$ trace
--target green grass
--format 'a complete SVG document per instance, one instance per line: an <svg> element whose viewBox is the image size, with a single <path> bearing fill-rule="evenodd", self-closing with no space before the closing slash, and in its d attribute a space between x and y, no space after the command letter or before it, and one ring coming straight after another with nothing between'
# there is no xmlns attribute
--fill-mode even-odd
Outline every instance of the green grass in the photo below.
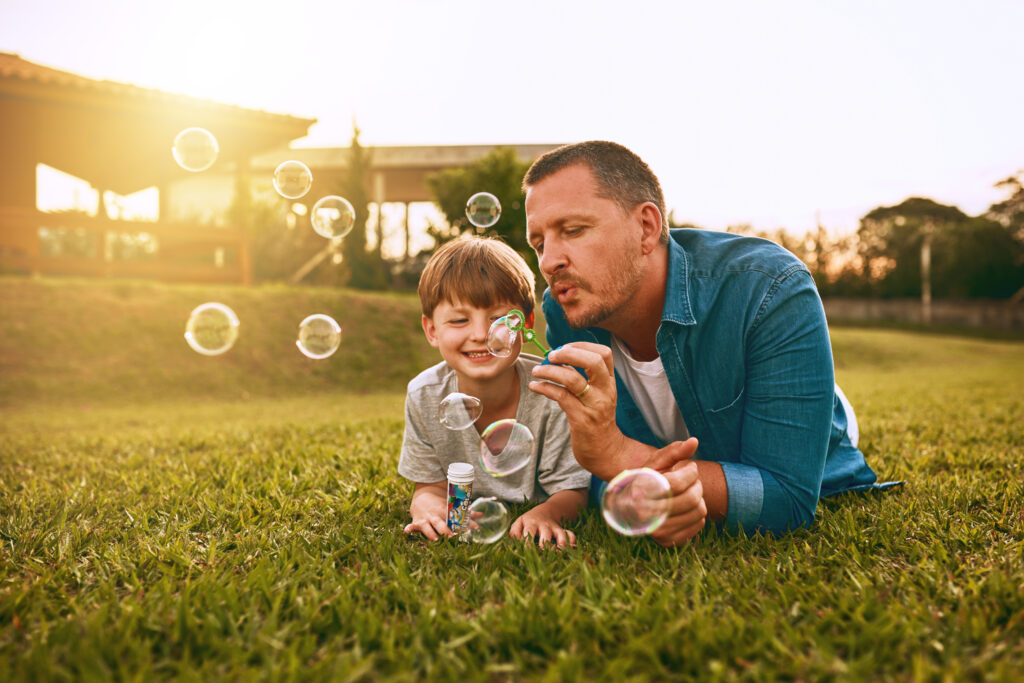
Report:
<svg viewBox="0 0 1024 683"><path fill-rule="evenodd" d="M578 549L554 553L504 539L492 547L410 540L402 535L411 487L395 474L402 429L402 382L387 380L383 391L356 393L313 376L291 381L286 370L248 386L248 399L218 384L210 393L172 388L175 376L211 359L187 356L163 369L150 368L153 381L119 395L90 376L78 376L68 397L29 392L23 401L4 371L0 431L0 680L126 679L249 680L466 680L775 679L1024 680L1024 394L1024 343L842 327L833 332L838 379L860 412L862 447L882 478L908 480L902 491L825 500L813 527L782 538L743 538L709 533L687 548L666 550L647 540L617 536L589 509L577 525ZM75 361L65 358L15 374L19 386L54 387ZM187 299L187 289L154 287L151 296ZM291 291L264 292L284 312ZM102 359L102 345L94 339L80 353ZM102 300L106 285L76 296ZM351 311L363 304L360 296L344 293ZM254 310L272 305L248 291ZM408 298L381 299L410 311ZM356 371L328 368L328 379ZM4 316L3 335L20 319Z"/></svg>

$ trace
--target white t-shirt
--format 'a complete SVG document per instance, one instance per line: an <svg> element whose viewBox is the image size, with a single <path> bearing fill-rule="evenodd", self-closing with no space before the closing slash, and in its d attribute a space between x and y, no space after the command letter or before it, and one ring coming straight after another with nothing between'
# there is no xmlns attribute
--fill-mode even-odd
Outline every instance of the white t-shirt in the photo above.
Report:
<svg viewBox="0 0 1024 683"><path fill-rule="evenodd" d="M612 351L615 370L622 380L638 408L653 432L663 443L686 440L689 436L687 427L674 397L660 357L650 361L638 361L632 358L625 346L616 336L612 335Z"/></svg>

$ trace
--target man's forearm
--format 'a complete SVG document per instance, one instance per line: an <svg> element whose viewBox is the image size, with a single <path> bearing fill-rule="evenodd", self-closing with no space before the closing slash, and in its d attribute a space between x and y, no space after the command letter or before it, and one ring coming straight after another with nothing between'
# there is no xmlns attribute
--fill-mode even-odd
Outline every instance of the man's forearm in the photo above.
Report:
<svg viewBox="0 0 1024 683"><path fill-rule="evenodd" d="M703 495L709 518L716 522L724 520L728 509L728 490L724 473L720 464L713 461L696 460L703 491Z"/></svg>

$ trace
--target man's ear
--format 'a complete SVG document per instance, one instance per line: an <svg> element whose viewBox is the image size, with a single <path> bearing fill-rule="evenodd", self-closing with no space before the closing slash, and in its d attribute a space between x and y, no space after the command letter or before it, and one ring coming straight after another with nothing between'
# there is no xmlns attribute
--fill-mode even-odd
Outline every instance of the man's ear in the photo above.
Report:
<svg viewBox="0 0 1024 683"><path fill-rule="evenodd" d="M433 347L438 348L438 343L436 329L432 319L426 315L421 315L421 323L428 343Z"/></svg>
<svg viewBox="0 0 1024 683"><path fill-rule="evenodd" d="M657 206L651 202L646 202L639 207L639 218L642 230L641 245L643 255L651 253L656 247L660 243L662 230L662 218L661 213Z"/></svg>

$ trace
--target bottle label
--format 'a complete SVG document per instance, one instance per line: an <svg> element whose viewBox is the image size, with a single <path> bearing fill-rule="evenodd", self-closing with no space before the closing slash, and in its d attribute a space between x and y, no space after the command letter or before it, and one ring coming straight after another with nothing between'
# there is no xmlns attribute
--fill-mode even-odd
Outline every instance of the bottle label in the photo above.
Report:
<svg viewBox="0 0 1024 683"><path fill-rule="evenodd" d="M470 502L472 483L464 484L458 484L448 481L447 525L449 529L457 534L465 530L468 519L468 510Z"/></svg>

